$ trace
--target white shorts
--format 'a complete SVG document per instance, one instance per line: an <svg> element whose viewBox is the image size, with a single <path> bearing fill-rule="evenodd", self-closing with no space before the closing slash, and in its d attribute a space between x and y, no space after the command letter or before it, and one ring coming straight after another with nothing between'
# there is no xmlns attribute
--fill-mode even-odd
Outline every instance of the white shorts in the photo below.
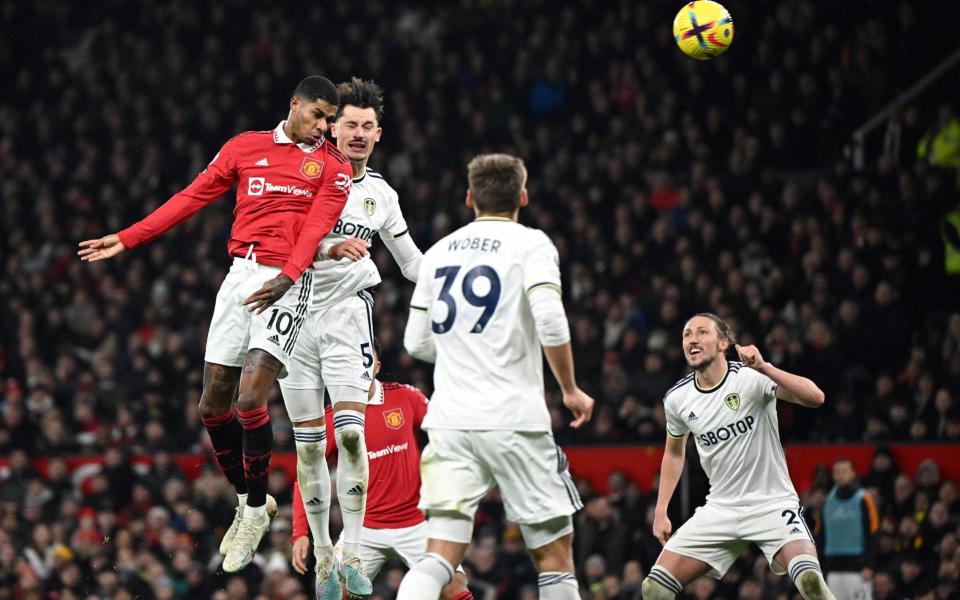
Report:
<svg viewBox="0 0 960 600"><path fill-rule="evenodd" d="M288 415L293 423L322 417L325 386L339 385L368 390L372 382L373 354L373 299L368 292L362 291L334 303L311 310L301 331L290 362L289 375L280 383ZM289 394L288 390L310 390L313 394L299 393Z"/></svg>
<svg viewBox="0 0 960 600"><path fill-rule="evenodd" d="M384 563L391 559L398 558L409 568L418 563L426 552L428 537L427 523L425 521L410 527L391 529L378 529L363 527L361 533L361 550L360 555L365 571L371 580L375 578L380 571ZM335 551L338 562L342 557L342 540L338 540ZM462 567L458 566L456 571L463 572Z"/></svg>
<svg viewBox="0 0 960 600"><path fill-rule="evenodd" d="M559 517L569 517L583 506L569 472L567 459L549 432L481 431L448 430L430 428L429 441L423 452L421 462L421 497L419 508L425 511L441 511L457 513L472 519L481 500L493 487L499 486L507 518L521 525L543 523Z"/></svg>
<svg viewBox="0 0 960 600"><path fill-rule="evenodd" d="M663 549L705 562L713 569L707 575L720 579L749 544L755 543L765 555L773 573L783 575L786 569L774 562L775 554L788 542L799 540L815 543L803 517L803 509L795 503L765 507L758 510L720 508L710 504L698 508L693 516L677 530L667 542Z"/></svg>
<svg viewBox="0 0 960 600"><path fill-rule="evenodd" d="M242 305L243 300L260 289L264 283L280 273L281 268L259 264L250 259L235 257L233 263L218 292L207 338L205 362L234 367L242 367L248 350L259 349L266 351L283 364L279 378L286 377L291 357L307 313L312 287L313 273L308 270L294 283L284 296L260 314L255 314Z"/></svg>

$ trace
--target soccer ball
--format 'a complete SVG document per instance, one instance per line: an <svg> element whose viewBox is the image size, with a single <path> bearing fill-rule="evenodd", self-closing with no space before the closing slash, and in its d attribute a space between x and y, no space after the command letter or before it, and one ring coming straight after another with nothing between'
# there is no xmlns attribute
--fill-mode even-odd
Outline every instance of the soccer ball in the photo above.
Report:
<svg viewBox="0 0 960 600"><path fill-rule="evenodd" d="M686 55L699 60L706 60L722 54L731 45L733 38L733 21L727 9L720 4L711 0L697 0L686 4L676 15L673 26L674 38L679 47Z"/></svg>

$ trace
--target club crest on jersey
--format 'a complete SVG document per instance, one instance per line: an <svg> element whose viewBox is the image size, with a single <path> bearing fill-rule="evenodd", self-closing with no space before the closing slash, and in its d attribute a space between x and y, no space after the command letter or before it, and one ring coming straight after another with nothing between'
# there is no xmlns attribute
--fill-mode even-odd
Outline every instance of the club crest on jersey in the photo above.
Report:
<svg viewBox="0 0 960 600"><path fill-rule="evenodd" d="M320 176L324 167L324 163L313 158L305 157L301 166L301 174L310 179L316 178Z"/></svg>
<svg viewBox="0 0 960 600"><path fill-rule="evenodd" d="M740 405L741 401L739 394L735 393L731 393L724 398L724 402L728 408L734 411L737 411Z"/></svg>
<svg viewBox="0 0 960 600"><path fill-rule="evenodd" d="M376 209L377 204L374 198L365 198L363 201L363 207L364 211L368 216L372 216Z"/></svg>
<svg viewBox="0 0 960 600"><path fill-rule="evenodd" d="M399 429L404 424L404 420L402 410L398 408L387 411L383 413L384 420L387 426L392 429Z"/></svg>

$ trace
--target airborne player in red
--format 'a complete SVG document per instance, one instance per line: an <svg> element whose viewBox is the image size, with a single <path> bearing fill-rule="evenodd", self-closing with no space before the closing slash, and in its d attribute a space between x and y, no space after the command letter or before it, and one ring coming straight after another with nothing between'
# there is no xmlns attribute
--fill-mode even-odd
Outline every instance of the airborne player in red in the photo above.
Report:
<svg viewBox="0 0 960 600"><path fill-rule="evenodd" d="M416 387L390 382L380 382L375 378L381 367L379 345L375 344L374 379L370 387L364 431L369 460L369 479L366 511L361 534L361 556L364 569L372 581L385 561L398 556L409 567L421 559L427 548L427 530L425 518L418 508L420 485L420 453L415 433L419 429L427 410L427 398ZM308 524L299 486L296 482L293 496L294 526L291 540L294 545L292 563L297 572L305 573L310 542ZM472 600L474 596L467 590L465 577L461 571L443 591L443 599ZM326 412L327 440L333 440L333 412L328 405ZM334 442L327 445L328 456L337 450Z"/></svg>
<svg viewBox="0 0 960 600"><path fill-rule="evenodd" d="M267 481L273 438L267 407L268 395L277 379L284 377L300 329L306 317L312 286L311 264L321 240L332 230L348 197L353 172L348 159L324 137L337 112L340 98L334 84L326 78L313 76L300 81L289 103L289 117L272 130L243 132L228 141L196 180L145 218L120 232L80 243L79 257L87 263L110 258L128 249L152 241L237 185L235 217L227 249L234 262L219 291L207 339L200 412L224 474L237 490L239 504L236 515L221 544L224 572L236 572L249 564L264 533L269 529L272 498L268 510Z"/></svg>

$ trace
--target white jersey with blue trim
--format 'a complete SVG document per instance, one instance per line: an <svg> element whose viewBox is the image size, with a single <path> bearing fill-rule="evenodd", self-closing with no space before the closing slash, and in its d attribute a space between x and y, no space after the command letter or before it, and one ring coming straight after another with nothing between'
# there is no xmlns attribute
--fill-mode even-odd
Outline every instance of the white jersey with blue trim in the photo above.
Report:
<svg viewBox="0 0 960 600"><path fill-rule="evenodd" d="M526 293L546 285L560 292L559 258L556 248L543 232L503 218L481 217L442 238L425 253L411 303L411 311L427 311L436 351L433 394L423 429L551 431L550 417L545 403L542 348Z"/></svg>
<svg viewBox="0 0 960 600"><path fill-rule="evenodd" d="M727 373L718 385L709 389L701 389L692 373L678 381L663 397L668 435L679 439L689 432L696 441L700 462L711 484L706 503L736 508L764 506L788 500L798 504L798 498L788 472L785 456L780 440L776 408L776 385L770 378L738 362L729 361Z"/></svg>
<svg viewBox="0 0 960 600"><path fill-rule="evenodd" d="M348 199L336 224L328 235L321 241L321 248L328 247L352 238L358 238L372 244L375 233L388 242L409 235L408 228L401 211L397 192L386 182L382 175L367 167L365 174L353 181ZM380 283L381 278L370 252L358 261L354 262L347 258L336 260L319 257L313 262L313 306L325 305Z"/></svg>

